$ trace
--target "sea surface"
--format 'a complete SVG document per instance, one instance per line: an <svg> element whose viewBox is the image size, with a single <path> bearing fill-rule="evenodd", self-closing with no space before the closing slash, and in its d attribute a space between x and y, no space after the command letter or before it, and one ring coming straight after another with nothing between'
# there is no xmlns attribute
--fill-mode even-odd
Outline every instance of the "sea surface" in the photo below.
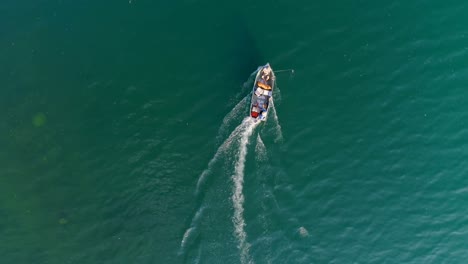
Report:
<svg viewBox="0 0 468 264"><path fill-rule="evenodd" d="M458 0L368 1L223 1L81 0L1 0L0 9L0 264L39 264L266 263L468 263L468 2ZM246 118L255 71L268 61L277 72L273 104L266 123L255 123Z"/></svg>

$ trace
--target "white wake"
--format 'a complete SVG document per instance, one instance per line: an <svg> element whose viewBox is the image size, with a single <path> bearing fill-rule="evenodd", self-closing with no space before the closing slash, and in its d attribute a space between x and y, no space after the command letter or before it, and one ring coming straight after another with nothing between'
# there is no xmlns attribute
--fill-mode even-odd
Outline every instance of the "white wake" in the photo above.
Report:
<svg viewBox="0 0 468 264"><path fill-rule="evenodd" d="M234 107L223 119L221 127L219 128L217 138L216 137L217 142L220 142L222 137L228 132L226 132L229 128L230 124L234 121L241 115L245 115L245 112L241 111L242 109L246 107L248 96L246 96L239 102Z"/></svg>
<svg viewBox="0 0 468 264"><path fill-rule="evenodd" d="M241 257L241 263L250 263L249 250L250 245L247 241L247 236L244 228L246 224L243 215L244 210L243 206L244 200L243 189L244 177L244 173L247 150L247 146L249 142L249 139L253 132L255 127L261 122L254 122L249 116L243 120L243 124L246 124L246 128L242 133L239 148L239 154L238 159L235 166L235 172L232 178L234 185L232 198L234 209L234 215L232 220L235 228L234 232L238 240Z"/></svg>
<svg viewBox="0 0 468 264"><path fill-rule="evenodd" d="M277 136L276 137L275 142L281 142L283 141L283 137L281 125L280 125L276 110L273 100L272 99L271 106L271 113L273 116L273 117L275 124L275 128Z"/></svg>
<svg viewBox="0 0 468 264"><path fill-rule="evenodd" d="M186 251L198 236L200 232L199 227L204 209L202 194L208 178L213 172L213 167L224 154L232 149L233 141L238 145L237 156L232 177L233 185L232 199L234 211L232 218L234 229L234 234L237 240L242 264L253 263L249 255L249 251L250 245L247 241L247 235L245 230L244 207L244 196L243 192L244 174L248 144L256 126L263 122L256 122L250 117L246 117L230 134L219 146L214 155L208 163L207 168L199 175L196 187L195 194L198 200L197 205L198 209L193 217L189 227L185 230L180 247L180 253L185 255ZM247 103L250 95L248 95L238 102L224 118L221 126L218 131L217 142L221 142L229 132L229 128L234 121L238 122L241 117L245 115L243 107L247 107ZM256 148L257 158L263 161L267 161L267 154L265 146L260 136L258 134ZM283 139L282 132L278 120L275 107L272 102L271 108L272 108L271 114L275 123L277 138L275 141ZM243 86L251 86L253 78L259 69L257 69ZM196 263L200 262L201 254L201 247L199 247Z"/></svg>
<svg viewBox="0 0 468 264"><path fill-rule="evenodd" d="M204 207L200 207L202 208L199 208L195 215L192 219L190 226L184 233L181 243L180 247L179 254L182 254L185 250L188 244L189 245L194 238L194 233L198 231L196 230L198 223L200 220L204 210Z"/></svg>
<svg viewBox="0 0 468 264"><path fill-rule="evenodd" d="M263 141L259 133L257 136L256 148L255 146L256 157L258 162L262 162L267 160L267 151Z"/></svg>
<svg viewBox="0 0 468 264"><path fill-rule="evenodd" d="M222 154L227 150L232 143L232 142L244 129L247 124L243 122L243 123L238 126L220 146L213 157L209 162L207 167L200 175L197 182L195 195L196 194L197 195L201 192L201 187L206 180L207 176L211 173L212 169L212 168L221 155Z"/></svg>

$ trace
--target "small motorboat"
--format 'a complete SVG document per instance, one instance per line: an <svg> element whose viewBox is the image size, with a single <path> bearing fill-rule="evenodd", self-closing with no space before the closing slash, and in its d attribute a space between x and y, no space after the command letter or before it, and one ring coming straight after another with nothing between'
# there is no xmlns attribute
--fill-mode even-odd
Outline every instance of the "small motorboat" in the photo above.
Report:
<svg viewBox="0 0 468 264"><path fill-rule="evenodd" d="M269 107L271 103L272 97L272 92L274 88L275 82L275 76L273 71L268 62L266 65L260 67L256 75L255 81L253 87L253 91L251 101L250 112L250 116L256 120L266 121L267 116Z"/></svg>

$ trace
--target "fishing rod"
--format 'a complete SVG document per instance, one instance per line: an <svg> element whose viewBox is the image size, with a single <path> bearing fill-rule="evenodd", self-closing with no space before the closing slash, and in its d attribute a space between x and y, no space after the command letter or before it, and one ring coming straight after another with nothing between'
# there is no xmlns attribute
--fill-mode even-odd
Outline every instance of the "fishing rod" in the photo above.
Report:
<svg viewBox="0 0 468 264"><path fill-rule="evenodd" d="M289 71L293 74L294 74L294 69L285 69L281 70L276 70L274 71L275 73Z"/></svg>

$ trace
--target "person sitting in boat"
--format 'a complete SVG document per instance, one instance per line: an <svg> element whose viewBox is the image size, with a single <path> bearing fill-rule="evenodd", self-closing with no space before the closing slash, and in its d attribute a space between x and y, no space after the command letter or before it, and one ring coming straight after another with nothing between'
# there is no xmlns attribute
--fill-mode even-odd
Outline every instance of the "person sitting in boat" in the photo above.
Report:
<svg viewBox="0 0 468 264"><path fill-rule="evenodd" d="M270 77L269 74L270 76L271 69L269 67L265 67L264 69L263 67L262 74L262 79L266 79L264 80L268 81Z"/></svg>

